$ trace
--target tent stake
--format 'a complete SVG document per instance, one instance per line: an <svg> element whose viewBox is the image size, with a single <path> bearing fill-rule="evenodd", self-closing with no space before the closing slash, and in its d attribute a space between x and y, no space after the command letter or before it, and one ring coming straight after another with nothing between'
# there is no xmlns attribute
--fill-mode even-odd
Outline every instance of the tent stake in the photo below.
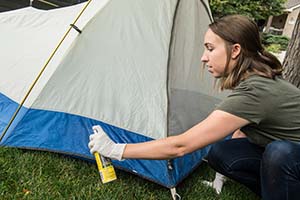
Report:
<svg viewBox="0 0 300 200"><path fill-rule="evenodd" d="M181 200L181 196L176 192L176 187L172 188L170 188L171 193L172 197L173 200Z"/></svg>

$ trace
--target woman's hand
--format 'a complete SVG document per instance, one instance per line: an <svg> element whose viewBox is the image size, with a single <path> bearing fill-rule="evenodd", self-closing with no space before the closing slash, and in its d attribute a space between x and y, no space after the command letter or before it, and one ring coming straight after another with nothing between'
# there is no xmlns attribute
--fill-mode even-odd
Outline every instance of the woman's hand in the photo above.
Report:
<svg viewBox="0 0 300 200"><path fill-rule="evenodd" d="M106 157L113 159L120 160L122 160L122 157L126 144L118 144L111 140L99 125L95 125L97 126L93 126L94 134L90 135L89 140L90 138L90 143L89 141L88 146L90 149L91 154L93 154L96 152L97 152L103 156Z"/></svg>

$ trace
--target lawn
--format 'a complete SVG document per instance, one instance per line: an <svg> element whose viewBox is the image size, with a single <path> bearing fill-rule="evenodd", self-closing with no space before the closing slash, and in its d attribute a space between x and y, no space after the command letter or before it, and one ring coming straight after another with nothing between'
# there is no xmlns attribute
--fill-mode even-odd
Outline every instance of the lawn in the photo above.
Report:
<svg viewBox="0 0 300 200"><path fill-rule="evenodd" d="M0 199L11 200L20 199L37 200L52 200L66 199L70 200L81 199L88 200L92 199L107 200L172 200L169 189L148 181L137 176L117 169L116 171L118 178L117 180L103 185L100 181L99 175L95 164L53 153L0 147ZM214 171L209 168L206 163L202 163L199 167L182 182L177 187L177 191L181 196L183 200L213 200L217 199L232 200L255 200L259 198L243 186L233 181L227 181L221 194L217 195L214 190L205 186L200 182L203 180L211 180L214 175Z"/></svg>

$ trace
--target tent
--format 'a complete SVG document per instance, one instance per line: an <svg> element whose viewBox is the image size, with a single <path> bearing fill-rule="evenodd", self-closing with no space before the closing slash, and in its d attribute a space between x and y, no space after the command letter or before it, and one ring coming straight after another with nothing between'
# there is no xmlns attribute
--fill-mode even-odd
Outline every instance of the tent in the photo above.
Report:
<svg viewBox="0 0 300 200"><path fill-rule="evenodd" d="M88 149L88 137L92 133L92 125L100 124L114 141L122 143L133 143L162 138L181 133L205 118L223 98L212 86L213 81L201 66L200 58L203 50L203 37L211 18L207 0L150 0L94 0L79 5L46 11L38 10L30 7L0 14L1 39L0 56L0 131L2 132L0 145L21 148L57 152L89 160L94 160ZM209 148L207 147L180 158L169 160L137 160L112 161L116 167L131 172L169 188L173 188L201 163Z"/></svg>

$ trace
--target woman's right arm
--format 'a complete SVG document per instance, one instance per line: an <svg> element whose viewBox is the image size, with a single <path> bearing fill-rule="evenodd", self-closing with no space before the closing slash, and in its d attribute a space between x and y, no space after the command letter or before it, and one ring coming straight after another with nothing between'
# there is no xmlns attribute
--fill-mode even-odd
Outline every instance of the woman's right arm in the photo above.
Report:
<svg viewBox="0 0 300 200"><path fill-rule="evenodd" d="M225 137L233 132L249 123L248 121L244 119L231 114L220 110L216 110L209 115L206 119L201 122L185 132L179 135L151 141L142 143L131 144L127 144L124 150L122 157L126 159L127 158L150 159L168 159L182 156L204 147L221 139Z"/></svg>

